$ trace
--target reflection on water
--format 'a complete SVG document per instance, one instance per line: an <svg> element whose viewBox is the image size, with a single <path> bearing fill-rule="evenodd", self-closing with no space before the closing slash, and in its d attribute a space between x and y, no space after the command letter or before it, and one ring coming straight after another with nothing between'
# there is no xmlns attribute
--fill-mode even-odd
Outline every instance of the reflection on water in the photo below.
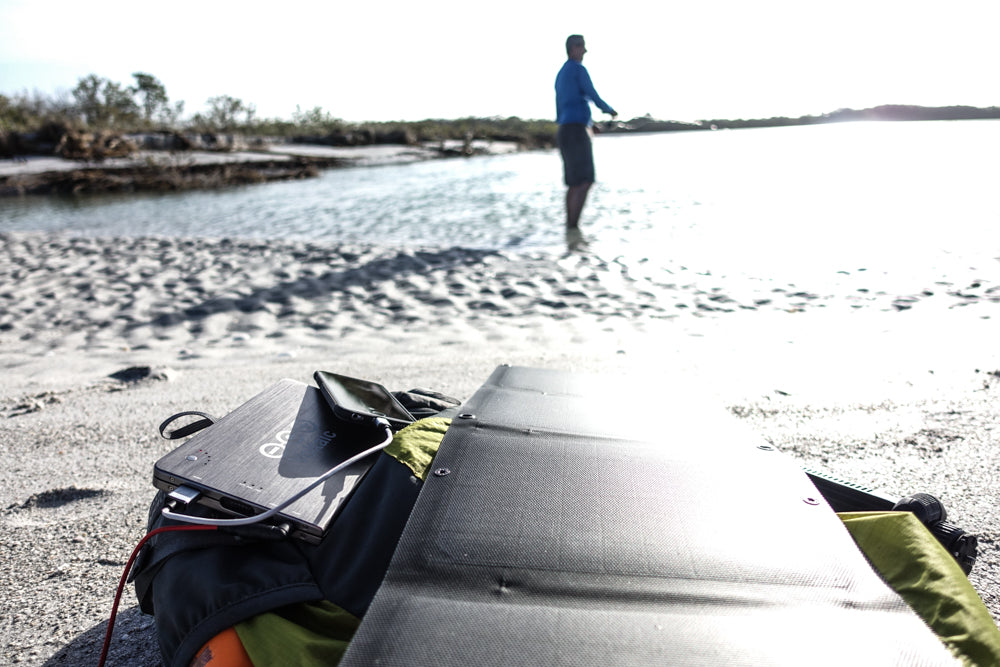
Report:
<svg viewBox="0 0 1000 667"><path fill-rule="evenodd" d="M990 148L1000 136L1000 124L994 120L926 123L851 123L806 127L622 136L600 135L594 143L599 181L592 190L581 224L589 242L585 250L634 267L683 268L706 272L756 275L852 272L862 269L901 272L990 260L1000 246L1000 206L993 194L999 173ZM561 165L554 150L502 156L326 171L317 179L252 186L209 192L68 198L15 198L0 200L0 228L109 236L161 235L296 239L322 242L522 250L583 251L580 240L565 238Z"/></svg>

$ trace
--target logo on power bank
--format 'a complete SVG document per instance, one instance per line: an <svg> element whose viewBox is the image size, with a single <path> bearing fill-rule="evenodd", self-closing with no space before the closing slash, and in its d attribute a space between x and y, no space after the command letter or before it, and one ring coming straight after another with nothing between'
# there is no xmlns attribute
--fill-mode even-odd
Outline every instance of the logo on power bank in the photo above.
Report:
<svg viewBox="0 0 1000 667"><path fill-rule="evenodd" d="M270 442L262 444L259 449L260 453L264 456L270 458L281 458L288 440L291 434L291 429L278 432L275 436L275 442Z"/></svg>
<svg viewBox="0 0 1000 667"><path fill-rule="evenodd" d="M328 430L321 431L318 425L312 422L304 421L294 422L287 428L276 433L272 441L260 445L259 452L267 458L281 458L293 430L300 439L314 440L313 444L318 448L324 448L336 437L336 433Z"/></svg>

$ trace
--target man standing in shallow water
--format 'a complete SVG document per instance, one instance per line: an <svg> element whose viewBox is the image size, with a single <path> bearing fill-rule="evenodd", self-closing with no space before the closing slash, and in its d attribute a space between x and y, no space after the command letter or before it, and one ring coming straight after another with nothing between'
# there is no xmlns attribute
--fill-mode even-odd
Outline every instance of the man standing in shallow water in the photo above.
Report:
<svg viewBox="0 0 1000 667"><path fill-rule="evenodd" d="M614 119L618 113L598 95L582 62L586 50L583 35L570 35L566 40L567 60L560 70L555 82L558 132L557 141L564 164L564 179L568 189L566 196L566 230L576 230L579 225L579 219L589 190L595 179L591 134L591 118L590 101Z"/></svg>

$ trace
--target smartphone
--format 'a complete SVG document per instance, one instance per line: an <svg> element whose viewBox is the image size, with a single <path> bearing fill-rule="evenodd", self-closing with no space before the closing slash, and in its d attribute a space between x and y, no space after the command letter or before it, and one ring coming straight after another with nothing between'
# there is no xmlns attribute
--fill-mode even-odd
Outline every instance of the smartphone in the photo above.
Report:
<svg viewBox="0 0 1000 667"><path fill-rule="evenodd" d="M335 416L342 420L358 425L375 422L376 418L383 418L387 420L394 431L413 423L415 419L384 386L374 382L349 377L325 371L315 371L314 378L321 392L331 407Z"/></svg>

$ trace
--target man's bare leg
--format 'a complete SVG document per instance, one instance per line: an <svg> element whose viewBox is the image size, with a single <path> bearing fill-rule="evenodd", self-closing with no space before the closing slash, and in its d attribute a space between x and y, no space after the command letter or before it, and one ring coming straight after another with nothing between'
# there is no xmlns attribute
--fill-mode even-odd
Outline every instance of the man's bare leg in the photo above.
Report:
<svg viewBox="0 0 1000 667"><path fill-rule="evenodd" d="M567 214L566 225L568 229L573 229L578 228L581 215L591 184L590 182L568 187L566 198L566 212Z"/></svg>

